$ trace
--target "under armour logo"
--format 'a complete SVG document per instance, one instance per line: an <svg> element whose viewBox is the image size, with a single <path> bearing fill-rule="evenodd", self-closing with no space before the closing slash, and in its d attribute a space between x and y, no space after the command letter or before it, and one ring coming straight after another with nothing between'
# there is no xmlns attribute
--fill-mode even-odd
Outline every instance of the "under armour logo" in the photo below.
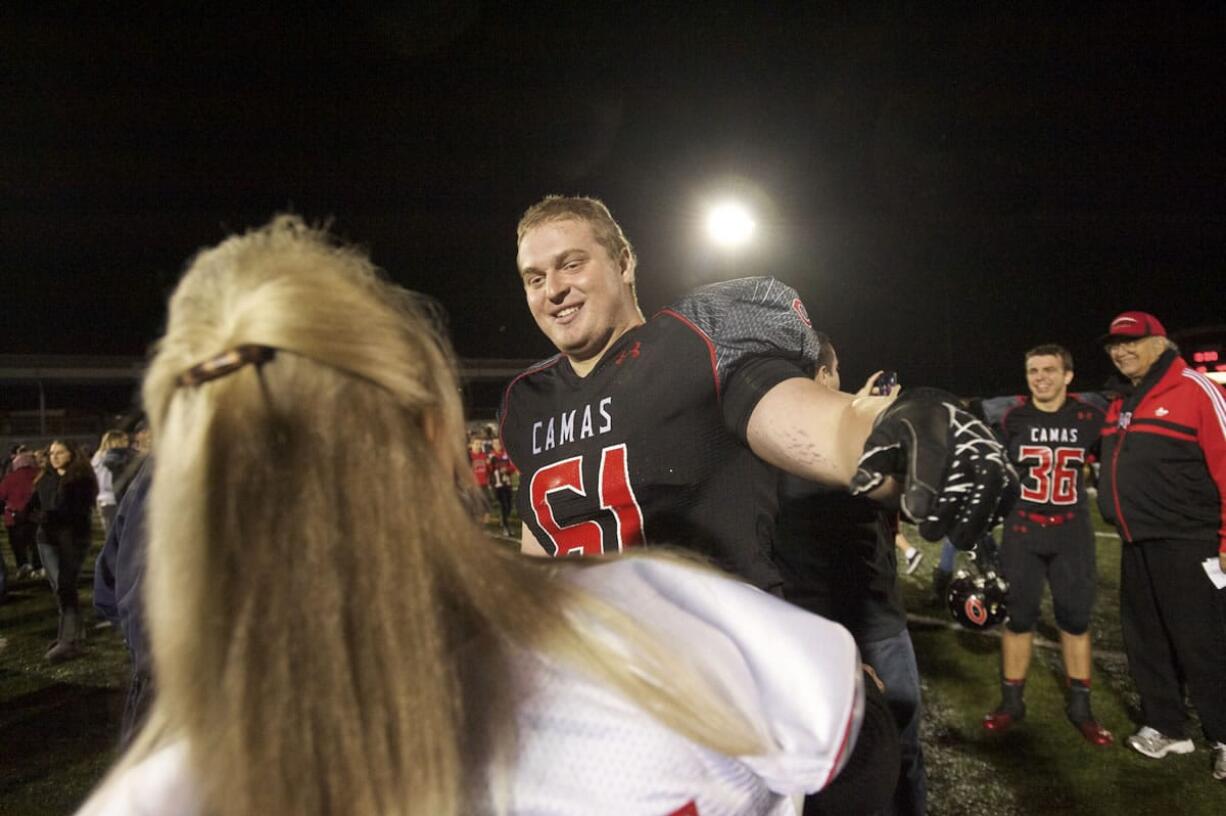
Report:
<svg viewBox="0 0 1226 816"><path fill-rule="evenodd" d="M1170 413L1167 408L1159 406L1155 411L1155 415L1160 417L1168 415Z"/></svg>
<svg viewBox="0 0 1226 816"><path fill-rule="evenodd" d="M1117 422L1118 429L1127 429L1130 424L1132 416L1131 412L1122 412Z"/></svg>
<svg viewBox="0 0 1226 816"><path fill-rule="evenodd" d="M620 366L628 356L632 358L638 358L640 355L641 341L636 340L631 348L620 352L615 359L615 365Z"/></svg>

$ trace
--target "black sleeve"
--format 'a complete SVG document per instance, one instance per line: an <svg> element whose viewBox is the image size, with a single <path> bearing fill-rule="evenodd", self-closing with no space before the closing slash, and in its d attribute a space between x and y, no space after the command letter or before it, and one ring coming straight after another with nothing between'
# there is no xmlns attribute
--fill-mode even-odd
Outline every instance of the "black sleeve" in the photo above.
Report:
<svg viewBox="0 0 1226 816"><path fill-rule="evenodd" d="M756 405L769 390L784 380L800 377L805 379L805 374L795 362L775 357L754 357L743 362L735 371L732 377L726 382L721 404L725 425L745 442L748 421Z"/></svg>
<svg viewBox="0 0 1226 816"><path fill-rule="evenodd" d="M885 811L892 800L899 776L901 764L897 726L884 697L867 673L864 678L865 694L865 712L855 747L846 765L832 782L820 791L805 798L802 816L837 816Z"/></svg>

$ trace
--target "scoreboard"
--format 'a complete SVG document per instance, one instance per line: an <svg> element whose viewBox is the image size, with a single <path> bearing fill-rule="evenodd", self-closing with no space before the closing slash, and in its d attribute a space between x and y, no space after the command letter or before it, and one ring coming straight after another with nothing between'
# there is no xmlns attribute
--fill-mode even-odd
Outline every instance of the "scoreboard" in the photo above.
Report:
<svg viewBox="0 0 1226 816"><path fill-rule="evenodd" d="M1226 384L1226 326L1183 332L1177 339L1185 361L1194 369L1205 374L1220 384Z"/></svg>

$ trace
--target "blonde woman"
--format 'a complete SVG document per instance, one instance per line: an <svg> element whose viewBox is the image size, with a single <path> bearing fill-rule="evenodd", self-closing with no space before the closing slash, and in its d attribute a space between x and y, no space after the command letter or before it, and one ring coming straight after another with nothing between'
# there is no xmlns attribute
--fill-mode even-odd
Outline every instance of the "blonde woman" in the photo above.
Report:
<svg viewBox="0 0 1226 816"><path fill-rule="evenodd" d="M491 543L467 514L456 485L469 478L459 394L449 355L423 300L383 281L366 258L288 216L198 255L171 300L168 324L142 390L158 452L150 501L147 606L158 691L146 728L82 812L185 814L449 814L496 813L669 814L780 814L793 812L789 795L823 788L847 763L862 720L864 694L857 652L846 630L702 568L654 556L586 566L521 557Z"/></svg>
<svg viewBox="0 0 1226 816"><path fill-rule="evenodd" d="M117 501L114 486L114 477L127 461L128 457L123 455L129 444L128 435L122 431L110 430L103 434L99 446L90 463L97 479L98 489L97 504L105 536L114 522L117 508Z"/></svg>

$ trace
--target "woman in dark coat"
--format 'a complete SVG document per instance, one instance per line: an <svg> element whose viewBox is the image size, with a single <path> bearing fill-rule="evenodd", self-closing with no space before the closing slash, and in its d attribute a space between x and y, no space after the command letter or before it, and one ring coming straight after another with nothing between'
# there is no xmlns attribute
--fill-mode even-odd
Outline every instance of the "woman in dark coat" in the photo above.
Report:
<svg viewBox="0 0 1226 816"><path fill-rule="evenodd" d="M90 543L91 520L98 489L96 479L89 462L64 441L55 440L48 449L48 464L36 480L33 501L39 521L37 539L39 551L59 609L59 628L57 638L44 656L53 664L79 656L78 641L81 629L77 582L84 559Z"/></svg>

